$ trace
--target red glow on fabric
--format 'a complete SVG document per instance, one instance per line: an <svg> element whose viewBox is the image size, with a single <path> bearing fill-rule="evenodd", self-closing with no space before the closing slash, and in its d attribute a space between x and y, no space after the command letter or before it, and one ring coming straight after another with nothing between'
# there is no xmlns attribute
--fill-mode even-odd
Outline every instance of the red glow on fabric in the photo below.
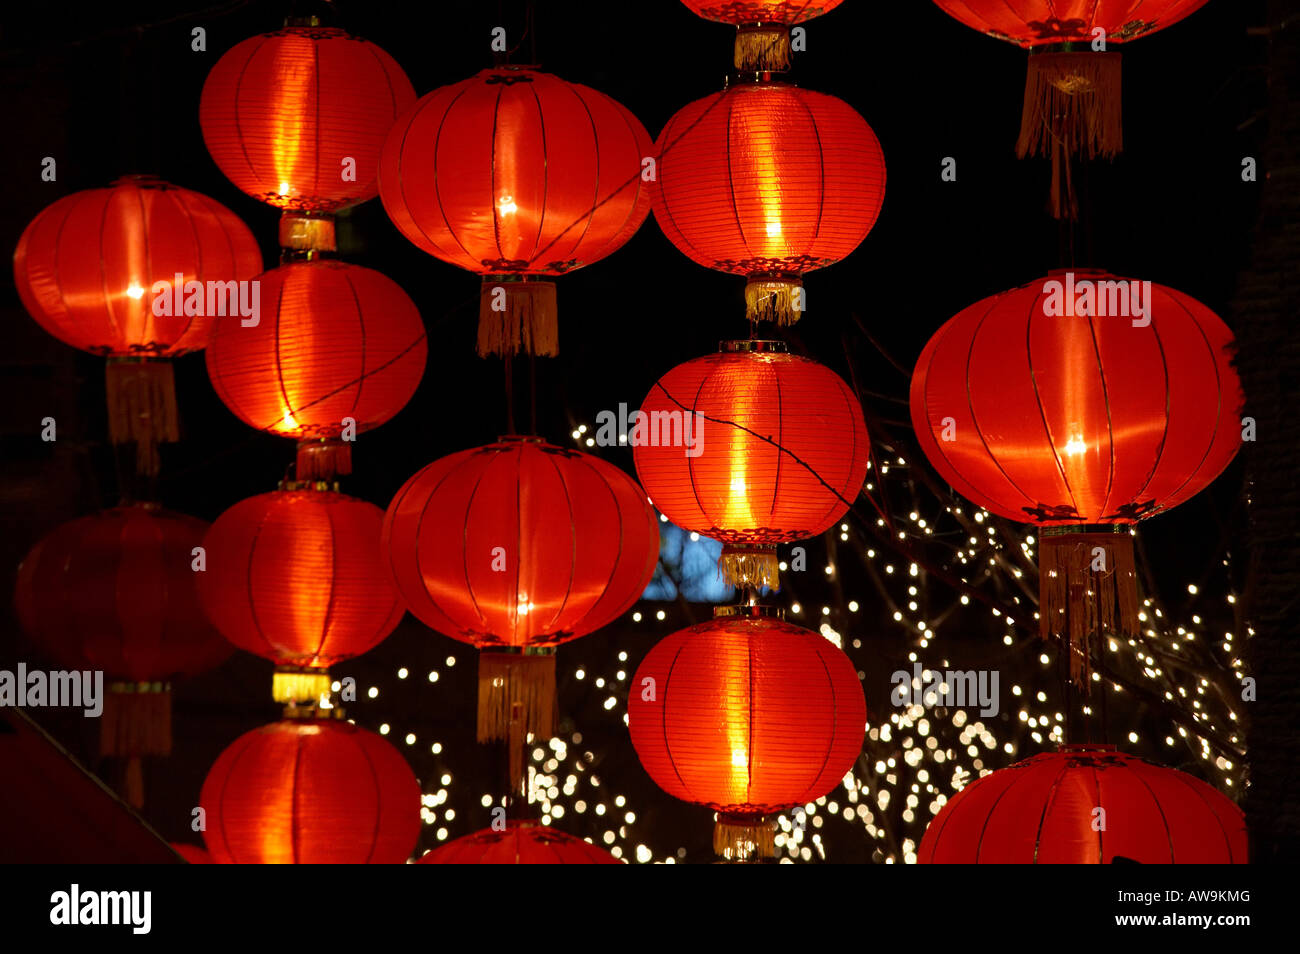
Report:
<svg viewBox="0 0 1300 954"><path fill-rule="evenodd" d="M1014 5L1002 0L935 0L936 4L954 18L975 30L1026 48L1071 42L1093 42L1095 28L1104 29L1106 42L1118 44L1170 26L1204 6L1207 0L1060 0L1018 0Z"/></svg>

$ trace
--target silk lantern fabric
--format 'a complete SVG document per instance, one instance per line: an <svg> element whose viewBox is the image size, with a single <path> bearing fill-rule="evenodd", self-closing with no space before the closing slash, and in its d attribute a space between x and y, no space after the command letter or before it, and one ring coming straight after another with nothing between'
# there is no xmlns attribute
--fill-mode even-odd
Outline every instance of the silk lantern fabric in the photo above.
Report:
<svg viewBox="0 0 1300 954"><path fill-rule="evenodd" d="M296 489L261 494L239 502L218 517L203 540L208 568L200 576L199 589L208 618L232 644L288 668L319 671L320 678L304 682L305 690L294 695L294 679L280 677L277 699L314 699L329 686L327 667L369 651L389 635L404 612L381 562L380 537L382 510L365 501L328 490Z"/></svg>
<svg viewBox="0 0 1300 954"><path fill-rule="evenodd" d="M386 135L396 118L415 101L414 89L400 66L380 46L336 28L289 26L244 40L225 53L209 73L201 93L199 114L204 140L217 166L242 192L280 209L309 212L332 212L375 197L378 190L378 158Z"/></svg>
<svg viewBox="0 0 1300 954"><path fill-rule="evenodd" d="M861 408L851 388L831 370L809 359L785 353L782 342L744 341L725 343L721 352L689 361L669 371L653 387L639 408L650 423L650 438L634 444L635 470L655 506L675 525L725 543L721 567L732 584L774 585L777 578L776 545L815 536L830 528L853 505L865 481L869 458L869 442ZM693 421L699 453L665 437L660 422L686 421Z"/></svg>
<svg viewBox="0 0 1300 954"><path fill-rule="evenodd" d="M619 864L623 863L608 852L583 840L532 821L511 820L502 831L489 828L456 839L424 855L417 864Z"/></svg>
<svg viewBox="0 0 1300 954"><path fill-rule="evenodd" d="M948 14L973 29L1029 49L1068 42L1092 43L1094 28L1104 29L1107 43L1121 43L1172 25L1204 6L1207 0L1023 0L1011 5L1003 0L935 0L936 4Z"/></svg>
<svg viewBox="0 0 1300 954"><path fill-rule="evenodd" d="M232 320L221 325L214 335L206 357L209 376L219 397L241 420L256 429L305 442L299 454L298 479L325 478L350 471L350 441L339 441L351 419L358 434L383 424L400 411L418 388L426 366L427 340L418 309L398 284L377 271L333 259L285 264L260 275L262 314L255 326ZM335 458L321 460L331 450Z"/></svg>
<svg viewBox="0 0 1300 954"><path fill-rule="evenodd" d="M387 138L380 164L380 192L385 209L395 225L415 246L444 261L483 276L479 342L479 354L506 354L519 350L552 355L557 347L554 287L547 279L593 263L616 251L635 233L649 212L649 188L642 176L643 160L652 154L651 141L643 126L627 109L601 92L528 67L497 67L427 94L400 118Z"/></svg>
<svg viewBox="0 0 1300 954"><path fill-rule="evenodd" d="M1194 777L1100 745L1065 745L1058 752L1041 754L977 779L953 796L928 825L917 855L921 864L1243 864L1247 862L1247 832L1243 812L1218 790Z"/></svg>
<svg viewBox="0 0 1300 954"><path fill-rule="evenodd" d="M658 177L652 188L654 216L665 235L684 254L704 267L748 277L746 296L750 319L793 323L801 316L801 276L843 259L856 249L876 223L883 203L886 173L883 152L873 130L851 106L835 97L780 83L740 83L683 107L667 123L657 139Z"/></svg>
<svg viewBox="0 0 1300 954"><path fill-rule="evenodd" d="M420 831L420 786L403 757L381 737L338 719L289 719L255 729L241 736L220 754L203 783L199 802L206 812L205 842L215 864L401 864L410 855Z"/></svg>
<svg viewBox="0 0 1300 954"><path fill-rule="evenodd" d="M722 812L715 836L715 851L730 858L745 853L748 844L763 854L773 853L769 814L812 801L830 792L851 768L861 749L866 723L865 702L856 671L846 655L826 638L770 616L722 616L675 633L653 647L637 669L628 698L628 731L642 765L660 787L674 797Z"/></svg>

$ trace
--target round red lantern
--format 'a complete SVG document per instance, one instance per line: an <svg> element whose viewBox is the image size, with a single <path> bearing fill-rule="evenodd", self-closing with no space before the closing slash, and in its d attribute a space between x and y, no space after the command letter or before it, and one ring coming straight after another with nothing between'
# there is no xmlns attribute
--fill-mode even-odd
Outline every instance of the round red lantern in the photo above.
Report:
<svg viewBox="0 0 1300 954"><path fill-rule="evenodd" d="M949 800L930 823L917 853L922 864L1243 864L1247 862L1247 831L1242 810L1215 788L1191 776L1121 752L1109 745L1065 745L1056 753L1043 753L974 780Z"/></svg>
<svg viewBox="0 0 1300 954"><path fill-rule="evenodd" d="M253 428L299 440L297 479L324 479L351 471L351 439L340 439L380 426L400 411L417 389L424 372L427 352L426 335L418 310L399 285L377 271L339 261L319 260L282 265L259 276L260 298L268 307L256 324L230 320L217 328L207 352L207 369L217 394L236 415Z"/></svg>
<svg viewBox="0 0 1300 954"><path fill-rule="evenodd" d="M638 668L632 685L648 689L628 694L628 728L639 759L656 784L676 798L710 807L719 813L714 839L715 852L729 858L774 854L772 825L767 816L817 799L833 789L851 769L861 750L867 712L857 673L846 655L826 638L782 621L771 606L716 607L714 620L672 634L652 648Z"/></svg>
<svg viewBox="0 0 1300 954"><path fill-rule="evenodd" d="M166 358L205 348L216 322L206 303L214 295L201 293L187 304L185 292L251 280L262 268L261 253L250 231L232 212L207 197L148 176L126 176L107 187L76 192L49 204L24 230L14 254L15 285L26 310L53 336L74 347L109 358L106 374L110 431L113 443L136 442L138 471L156 475L159 463L155 444L179 439L172 368Z"/></svg>
<svg viewBox="0 0 1300 954"><path fill-rule="evenodd" d="M474 77L427 93L396 123L388 137L380 163L380 191L384 207L397 228L419 248L444 261L482 276L478 354L557 353L555 285L549 279L597 261L620 248L637 230L649 212L649 190L642 175L643 160L651 156L651 142L643 126L625 107L598 91L531 68L505 66L483 70Z"/></svg>
<svg viewBox="0 0 1300 954"><path fill-rule="evenodd" d="M1129 526L1191 498L1222 472L1240 447L1241 387L1230 361L1231 332L1213 312L1187 295L1160 285L1082 269L1061 272L985 299L961 311L935 334L920 356L911 382L911 418L923 452L945 480L971 502L1007 518L1047 528L1039 544L1042 635L1070 635L1074 676L1087 678L1087 637L1093 629L1132 632L1137 623L1136 579ZM1105 569L1096 570L1095 546L1106 551Z"/></svg>
<svg viewBox="0 0 1300 954"><path fill-rule="evenodd" d="M485 829L454 840L424 855L417 863L424 864L619 864L623 863L608 852L583 840L531 820L510 820L503 830Z"/></svg>
<svg viewBox="0 0 1300 954"><path fill-rule="evenodd" d="M1004 0L934 0L940 8L967 26L1031 51L1017 149L1018 156L1039 155L1052 157L1051 213L1057 218L1076 219L1078 212L1069 162L1074 156L1112 158L1122 151L1121 53L1105 49L1170 26L1203 6L1208 0L1141 0L1137 3L1090 0L1024 0L1011 5Z"/></svg>
<svg viewBox="0 0 1300 954"><path fill-rule="evenodd" d="M554 733L554 646L610 624L640 598L653 575L659 548L658 524L641 488L618 468L592 456L560 448L533 437L507 436L493 444L453 454L432 463L409 479L392 500L382 522L385 558L408 609L432 629L485 650L480 658L478 727L479 741L507 738L517 747L528 732L547 739Z"/></svg>
<svg viewBox="0 0 1300 954"><path fill-rule="evenodd" d="M402 755L381 737L338 719L285 719L248 732L225 749L208 772L199 798L208 822L203 835L214 864L399 864L408 859L420 830L420 786Z"/></svg>
<svg viewBox="0 0 1300 954"><path fill-rule="evenodd" d="M400 621L404 610L381 562L380 533L383 511L369 502L324 489L298 489L281 490L242 500L219 516L203 539L207 568L199 577L199 593L208 618L232 644L277 663L273 694L277 701L313 702L330 689L329 666L369 651L387 637Z"/></svg>
<svg viewBox="0 0 1300 954"><path fill-rule="evenodd" d="M140 756L169 754L172 746L170 680L193 675L217 666L230 655L230 647L204 618L197 594L194 549L202 544L207 524L196 518L168 511L153 503L136 503L79 518L59 526L37 543L19 566L14 596L15 610L26 636L54 661L69 670L102 670L110 681L99 726L101 755L127 757L126 794L137 807L143 800Z"/></svg>
<svg viewBox="0 0 1300 954"><path fill-rule="evenodd" d="M829 12L839 6L842 0L683 0L684 4L702 18L735 25L738 29L734 53L734 65L739 71L782 71L790 68L790 27Z"/></svg>
<svg viewBox="0 0 1300 954"><path fill-rule="evenodd" d="M675 525L725 543L720 563L724 578L734 585L775 586L778 578L776 545L819 535L839 520L855 501L865 480L869 459L869 441L860 405L849 386L829 369L811 360L786 353L783 341L725 341L717 354L694 359L671 370L657 382L641 405L638 422L629 436L638 475L655 506Z"/></svg>
<svg viewBox="0 0 1300 954"><path fill-rule="evenodd" d="M746 300L750 319L794 323L803 311L802 275L845 258L862 242L877 220L885 192L885 165L881 147L872 129L852 107L835 97L780 83L739 83L682 108L668 122L657 139L658 179L651 185L655 218L668 239L693 261L718 271L747 276Z"/></svg>
<svg viewBox="0 0 1300 954"><path fill-rule="evenodd" d="M394 59L377 45L339 29L314 25L293 25L243 40L224 54L208 74L201 94L199 117L205 143L217 166L241 191L276 208L305 212L332 212L372 198L378 193L377 164L384 139L396 118L415 101L414 88Z"/></svg>

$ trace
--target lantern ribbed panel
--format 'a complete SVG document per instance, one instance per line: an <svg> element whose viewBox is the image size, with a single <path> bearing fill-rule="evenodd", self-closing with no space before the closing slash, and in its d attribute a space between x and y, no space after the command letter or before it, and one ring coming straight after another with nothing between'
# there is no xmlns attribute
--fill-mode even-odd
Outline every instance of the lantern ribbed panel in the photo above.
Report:
<svg viewBox="0 0 1300 954"><path fill-rule="evenodd" d="M380 166L380 190L384 207L397 228L416 246L446 262L479 274L558 275L606 257L623 245L641 225L649 211L649 188L641 177L641 160L652 155L651 141L643 126L626 108L601 92L533 69L494 68L426 95L395 124L385 146Z"/></svg>
<svg viewBox="0 0 1300 954"><path fill-rule="evenodd" d="M678 366L660 378L640 407L653 423L655 414L693 412L701 415L702 452L691 458L682 446L634 446L637 474L655 506L677 526L729 543L780 543L806 538L824 532L849 509L863 487L869 459L869 444L861 409L849 387L832 371L809 359L785 354L744 352L711 354Z"/></svg>
<svg viewBox="0 0 1300 954"><path fill-rule="evenodd" d="M775 272L798 275L829 265L849 255L869 233L880 212L885 190L885 166L880 144L863 117L836 97L777 83L737 83L725 91L688 104L671 118L656 141L658 180L652 185L655 218L670 241L693 261L715 270L744 275Z"/></svg>
<svg viewBox="0 0 1300 954"><path fill-rule="evenodd" d="M979 301L949 320L927 344L918 361L911 384L911 415L917 438L928 459L955 490L971 502L1011 519L1043 525L1126 524L1183 502L1205 488L1231 461L1241 444L1240 408L1243 402L1239 379L1230 362L1231 332L1211 310L1183 293L1153 283L1149 326L1135 328L1130 317L1045 314L1048 281L1064 282L1064 273L1055 272L1046 278ZM1132 282L1101 272L1077 272L1074 280Z"/></svg>
<svg viewBox="0 0 1300 954"><path fill-rule="evenodd" d="M629 732L642 765L660 787L677 798L727 812L769 813L814 800L830 792L850 769L861 750L866 720L865 703L857 675L847 656L822 636L772 618L717 619L675 633L655 646L638 667L628 701ZM641 687L654 685L656 698L647 702Z"/></svg>
<svg viewBox="0 0 1300 954"><path fill-rule="evenodd" d="M955 19L976 30L1027 48L1066 42L1092 42L1092 29L1099 27L1105 30L1107 43L1121 43L1172 25L1202 7L1208 0L1018 0L1014 4L1003 0L935 0L936 4Z"/></svg>
<svg viewBox="0 0 1300 954"><path fill-rule="evenodd" d="M379 426L400 411L418 387L425 369L427 346L424 328L417 308L397 283L376 271L333 259L283 265L260 275L262 315L257 325L245 327L237 318L219 322L207 354L207 367L215 390L227 406L249 426L286 437L327 437L341 434L346 416L355 419L357 433Z"/></svg>
<svg viewBox="0 0 1300 954"><path fill-rule="evenodd" d="M509 821L503 831L485 829L454 840L428 853L418 860L419 864L619 864L623 863L608 852L581 839L533 822Z"/></svg>
<svg viewBox="0 0 1300 954"><path fill-rule="evenodd" d="M215 864L400 864L408 858L419 834L421 790L405 759L383 738L340 720L285 720L247 732L221 753L205 779L199 800L206 813L205 841Z"/></svg>
<svg viewBox="0 0 1300 954"><path fill-rule="evenodd" d="M700 17L715 21L738 25L756 23L778 23L788 25L803 22L831 11L840 5L843 0L724 0L681 0L685 5Z"/></svg>
<svg viewBox="0 0 1300 954"><path fill-rule="evenodd" d="M591 632L614 620L639 599L653 575L659 548L658 524L641 488L618 468L592 456L556 447L534 439L503 439L499 443L457 453L430 464L407 481L390 504L383 523L385 558L408 609L427 625L445 635L482 647L549 647Z"/></svg>
<svg viewBox="0 0 1300 954"><path fill-rule="evenodd" d="M1064 746L1060 752L1041 754L974 780L950 799L929 824L917 854L920 864L1110 864L1120 860L1146 864L1241 864L1247 862L1247 833L1242 810L1215 788L1191 776L1103 746Z"/></svg>
<svg viewBox="0 0 1300 954"><path fill-rule="evenodd" d="M403 609L381 563L380 538L382 511L371 503L331 491L276 491L243 500L218 517L204 539L208 569L200 575L200 594L207 616L231 643L283 665L321 668L364 653L386 638L401 619Z"/></svg>
<svg viewBox="0 0 1300 954"><path fill-rule="evenodd" d="M374 197L378 192L377 165L383 142L395 119L415 101L414 89L399 65L380 47L337 28L290 27L244 40L225 53L209 73L201 94L199 117L207 149L222 172L244 193L281 209L331 212ZM343 165L346 158L355 161L354 171ZM344 180L344 172L355 172L353 181Z"/></svg>
<svg viewBox="0 0 1300 954"><path fill-rule="evenodd" d="M230 655L230 648L204 617L197 592L192 549L201 544L208 525L199 519L148 505L132 505L80 518L57 527L36 544L19 567L14 598L16 611L27 637L64 668L103 670L108 678L135 682L164 681L213 668Z"/></svg>
<svg viewBox="0 0 1300 954"><path fill-rule="evenodd" d="M122 178L107 188L85 190L63 197L45 208L24 230L14 254L15 285L26 309L53 337L82 350L107 356L170 356L204 348L215 324L211 316L155 315L154 282L167 282L168 298L177 273L187 282L250 281L262 268L261 252L249 229L231 211L205 196L144 175Z"/></svg>

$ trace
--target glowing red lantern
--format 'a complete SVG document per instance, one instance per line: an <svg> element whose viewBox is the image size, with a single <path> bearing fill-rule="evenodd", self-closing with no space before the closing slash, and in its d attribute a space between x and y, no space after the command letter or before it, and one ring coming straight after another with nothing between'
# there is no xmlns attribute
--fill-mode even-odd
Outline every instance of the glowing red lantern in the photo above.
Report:
<svg viewBox="0 0 1300 954"><path fill-rule="evenodd" d="M657 139L658 177L652 188L654 215L663 232L682 253L705 267L747 277L746 299L750 319L794 323L803 311L802 275L845 258L862 242L877 220L884 198L885 166L880 144L863 117L838 98L780 83L741 83L685 106L670 119Z"/></svg>
<svg viewBox="0 0 1300 954"><path fill-rule="evenodd" d="M824 637L776 619L771 607L741 606L715 608L715 619L672 634L652 648L638 668L627 703L630 737L643 766L660 787L678 799L707 806L720 813L713 840L716 853L731 858L774 854L771 814L823 797L841 781L860 753L866 724L866 707L857 673L846 655Z"/></svg>
<svg viewBox="0 0 1300 954"><path fill-rule="evenodd" d="M104 188L79 191L49 204L24 230L14 254L14 281L25 308L50 334L71 346L109 358L106 374L110 431L114 443L136 442L138 471L156 475L159 465L156 442L178 440L179 434L171 363L162 359L205 348L215 324L209 289L252 279L262 268L261 253L250 231L232 212L207 197L148 176L127 176ZM193 282L203 287L202 306L186 306L183 292Z"/></svg>
<svg viewBox="0 0 1300 954"><path fill-rule="evenodd" d="M608 852L583 840L530 820L510 820L503 830L485 829L454 840L424 855L417 863L424 864L619 864L623 863Z"/></svg>
<svg viewBox="0 0 1300 954"><path fill-rule="evenodd" d="M790 68L790 47L789 28L835 9L843 0L683 0L686 6L702 18L735 25L738 29L734 53L734 65L739 71L782 71Z"/></svg>
<svg viewBox="0 0 1300 954"><path fill-rule="evenodd" d="M925 864L1243 864L1247 862L1247 831L1242 810L1215 788L1191 776L1118 751L1110 745L1065 745L1056 753L1043 753L974 780L949 800L930 823L919 847L918 862Z"/></svg>
<svg viewBox="0 0 1300 954"><path fill-rule="evenodd" d="M425 331L417 307L396 283L374 270L334 260L317 260L284 265L259 275L261 299L268 311L252 326L233 320L218 327L207 352L207 369L217 394L236 415L253 428L299 440L297 479L329 479L337 473L351 473L351 436L381 425L399 412L417 389L425 369L427 347Z"/></svg>
<svg viewBox="0 0 1300 954"><path fill-rule="evenodd" d="M331 686L327 667L369 651L389 635L403 616L398 596L381 564L380 532L383 513L373 504L326 489L288 489L251 497L236 504L217 518L203 540L207 568L199 577L199 593L208 618L232 644L277 663L273 694L276 701L314 701Z"/></svg>
<svg viewBox="0 0 1300 954"><path fill-rule="evenodd" d="M1059 272L971 305L946 323L925 346L913 373L910 402L913 425L924 453L946 481L971 502L1007 518L1046 528L1039 545L1042 635L1070 635L1073 676L1087 682L1089 634L1096 630L1132 632L1137 623L1137 594L1130 525L1183 502L1205 488L1232 460L1240 445L1241 384L1230 362L1231 332L1213 312L1185 294L1163 286L1092 271ZM1095 546L1106 551L1105 569L1096 566Z"/></svg>
<svg viewBox="0 0 1300 954"><path fill-rule="evenodd" d="M197 518L164 510L154 504L138 503L79 518L55 528L32 548L19 567L14 597L16 613L27 637L62 667L74 670L102 670L110 681L100 722L100 754L127 758L126 794L137 807L143 800L140 756L170 754L172 742L169 681L203 672L220 664L230 655L230 647L205 619L198 598L193 550L201 544L208 525Z"/></svg>
<svg viewBox="0 0 1300 954"><path fill-rule="evenodd" d="M397 62L377 45L340 29L310 25L293 25L243 40L224 54L208 74L201 94L199 117L205 143L217 166L241 191L276 208L306 212L332 212L374 197L378 192L377 167L382 144L395 119L415 101L414 88Z"/></svg>
<svg viewBox="0 0 1300 954"><path fill-rule="evenodd" d="M482 276L478 354L557 353L555 285L549 279L597 261L620 248L637 230L649 212L649 194L641 173L643 160L651 155L651 142L643 126L628 110L603 93L530 68L506 66L483 70L474 77L427 94L395 124L388 138L380 163L380 191L384 207L397 228L419 248L444 261Z"/></svg>
<svg viewBox="0 0 1300 954"><path fill-rule="evenodd" d="M783 342L750 340L723 343L720 353L692 360L669 371L654 386L640 407L643 432L629 434L638 475L655 506L677 526L725 543L720 563L724 578L734 585L775 586L778 578L776 545L818 535L837 522L855 501L863 485L869 461L869 443L861 408L852 390L832 371L809 359L787 354ZM682 441L671 428L678 425Z"/></svg>
<svg viewBox="0 0 1300 954"><path fill-rule="evenodd" d="M420 830L420 786L402 755L381 737L338 719L288 719L247 732L224 750L207 774L199 799L207 815L204 838L214 864L399 864L408 859Z"/></svg>
<svg viewBox="0 0 1300 954"><path fill-rule="evenodd" d="M1052 156L1051 213L1058 218L1076 219L1077 209L1068 161L1074 156L1112 158L1122 151L1121 53L1105 51L1105 45L1123 43L1172 25L1206 4L1207 0L1028 0L1011 4L1003 0L934 0L940 8L968 27L1031 50L1017 154Z"/></svg>
<svg viewBox="0 0 1300 954"><path fill-rule="evenodd" d="M459 452L434 462L410 478L391 501L382 526L386 560L408 609L432 629L485 650L479 661L478 740L509 738L516 747L527 732L547 739L554 733L554 646L594 631L613 621L639 599L653 575L659 548L658 524L641 488L618 468L592 456L550 445L536 437L508 436L491 445Z"/></svg>

